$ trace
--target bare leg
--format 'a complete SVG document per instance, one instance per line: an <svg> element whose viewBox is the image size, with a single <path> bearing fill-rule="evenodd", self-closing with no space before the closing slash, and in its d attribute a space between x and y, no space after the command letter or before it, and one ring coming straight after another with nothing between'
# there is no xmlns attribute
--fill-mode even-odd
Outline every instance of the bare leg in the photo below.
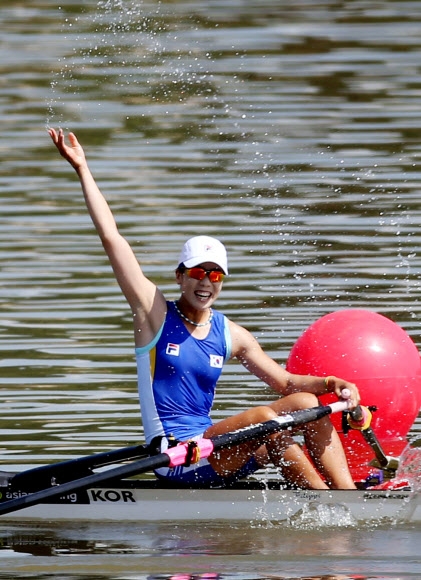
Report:
<svg viewBox="0 0 421 580"><path fill-rule="evenodd" d="M256 440L234 447L214 452L209 458L210 463L217 473L224 476L231 474L239 469L258 451L257 458L261 460L265 455L265 450L261 449L262 443L266 443L266 461L262 463L262 467L270 460L274 465L279 467L288 480L300 487L314 489L327 489L328 487L305 454L288 431L281 432L268 436L264 442ZM205 433L205 437L209 437L272 419L278 416L269 406L258 407L222 421L209 428Z"/></svg>
<svg viewBox="0 0 421 580"><path fill-rule="evenodd" d="M284 477L290 482L302 488L313 489L328 489L328 485L324 482L300 446L295 441L292 436L281 435L277 434L270 439L266 444L268 454L272 463L280 469Z"/></svg>
<svg viewBox="0 0 421 580"><path fill-rule="evenodd" d="M209 461L215 470L221 475L228 475L238 470L250 459L263 443L261 440L252 440L243 444L214 452L209 458ZM273 419L278 416L276 412L268 406L259 406L223 420L209 427L204 434L205 437L211 437L215 436Z"/></svg>
<svg viewBox="0 0 421 580"><path fill-rule="evenodd" d="M266 444L267 455L274 465L278 466L288 480L300 487L315 489L325 489L329 487L323 480L302 449L295 441L289 431L281 431L261 441L255 440L235 447L215 452L209 459L210 463L219 474L228 475L238 470L254 453L260 462L265 456L265 451L261 444ZM329 485L334 488L349 489L355 488L339 438L329 419L324 419L301 427L311 457ZM316 396L306 393L297 393L281 399L267 406L260 406L223 420L209 428L204 437L210 437L269 420L288 412L318 405Z"/></svg>
<svg viewBox="0 0 421 580"><path fill-rule="evenodd" d="M324 477L329 487L336 489L355 489L355 485L351 475L341 441L329 418L325 417L316 422L303 425L298 429L303 432L307 449L318 470ZM318 404L318 400L314 395L307 393L298 393L274 402L270 406L280 414L304 408L312 407ZM294 471L294 461L299 470L305 466L293 445L284 452L284 460L291 464L286 468ZM268 443L268 450L272 460L276 465L276 450L270 448ZM303 472L304 477L311 483L310 477ZM284 474L289 477L287 470ZM304 452L299 447L300 453ZM274 459L271 454L275 454ZM280 449L282 444L279 442Z"/></svg>
<svg viewBox="0 0 421 580"><path fill-rule="evenodd" d="M342 444L336 431L333 427L329 419L327 417L318 422L317 429L311 423L306 426L305 440L309 453L318 469L323 474L331 489L355 489L355 485L350 471Z"/></svg>

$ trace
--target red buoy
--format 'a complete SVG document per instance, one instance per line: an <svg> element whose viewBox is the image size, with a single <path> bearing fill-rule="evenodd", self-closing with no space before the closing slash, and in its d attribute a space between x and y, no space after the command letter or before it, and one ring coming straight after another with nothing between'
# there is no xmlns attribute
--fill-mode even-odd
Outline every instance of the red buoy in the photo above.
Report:
<svg viewBox="0 0 421 580"><path fill-rule="evenodd" d="M401 454L407 442L407 435L415 420L421 407L421 360L418 350L409 335L398 325L386 317L371 311L360 309L349 309L325 315L310 326L297 341L291 350L286 366L291 373L325 376L334 375L355 383L359 387L362 405L377 407L371 425L376 436L387 455L397 457ZM341 433L341 416L332 416L332 422L340 433L352 474L359 481L376 471L367 464L375 455L359 431L352 430L346 435ZM325 395L321 401L326 403L336 399L334 395Z"/></svg>

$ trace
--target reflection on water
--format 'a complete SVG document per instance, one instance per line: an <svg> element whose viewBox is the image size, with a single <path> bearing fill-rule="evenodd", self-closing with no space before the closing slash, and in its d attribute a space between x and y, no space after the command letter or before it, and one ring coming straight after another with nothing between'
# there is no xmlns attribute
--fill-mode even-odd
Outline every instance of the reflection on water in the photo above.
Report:
<svg viewBox="0 0 421 580"><path fill-rule="evenodd" d="M123 526L115 523L99 526L83 525L57 526L46 524L34 530L16 525L0 528L0 557L4 563L10 562L17 573L29 572L40 574L48 570L61 578L73 578L86 571L88 561L92 570L108 579L121 578L166 578L173 574L222 576L241 579L276 578L294 580L313 578L353 579L358 578L408 578L420 572L420 563L411 558L421 538L419 529L405 528L390 530L384 527L367 529L363 535L356 529L324 530L323 534L316 531L285 530L281 527L257 528L213 523L209 526L165 523ZM20 554L20 559L13 560L13 554ZM358 553L358 563L354 558Z"/></svg>
<svg viewBox="0 0 421 580"><path fill-rule="evenodd" d="M293 343L308 325L329 311L353 307L374 309L400 323L420 347L420 242L421 206L419 202L421 1L344 2L211 0L207 2L110 0L91 2L38 0L22 3L0 1L1 79L0 86L1 151L0 180L0 338L1 464L14 469L129 444L142 440L133 356L131 318L86 214L76 177L55 152L44 129L49 124L75 130L86 148L92 168L113 208L122 232L134 246L146 272L172 297L176 295L173 271L181 244L190 234L207 233L220 237L229 247L231 273L218 304L220 309L253 332L268 352L283 364ZM215 413L217 418L269 398L269 392L234 363L228 366L221 381ZM269 570L279 577L309 577L302 561L280 567L261 562L285 544L294 555L304 536L270 542L270 551L259 543L260 532L252 535L254 551L249 560L254 570ZM179 564L180 573L200 574L202 562L191 559L197 547L189 545L191 568ZM218 559L218 570L244 571L248 556L235 569L235 558ZM397 568L388 561L384 573L418 573L397 557ZM362 573L382 574L371 564L374 550L364 562ZM318 579L325 569L313 553L309 557ZM342 559L339 571L353 571L350 561ZM420 439L420 419L409 437ZM104 554L119 549L106 541ZM15 551L12 534L4 545ZM206 537L207 545L221 545L212 537Z"/></svg>

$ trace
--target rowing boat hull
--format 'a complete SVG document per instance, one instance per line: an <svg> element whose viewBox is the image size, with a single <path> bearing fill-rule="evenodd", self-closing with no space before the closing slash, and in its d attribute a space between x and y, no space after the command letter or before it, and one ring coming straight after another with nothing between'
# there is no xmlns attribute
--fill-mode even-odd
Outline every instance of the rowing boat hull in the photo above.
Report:
<svg viewBox="0 0 421 580"><path fill-rule="evenodd" d="M70 494L50 503L44 503L2 516L2 521L153 521L230 520L288 522L303 523L319 519L321 523L355 524L359 522L369 522L390 521L396 523L421 522L421 499L419 493L407 491L353 490L282 490L277 485L259 484L243 484L227 489L183 489L162 487L156 481L133 480L108 486ZM12 499L5 489L2 495L3 500Z"/></svg>

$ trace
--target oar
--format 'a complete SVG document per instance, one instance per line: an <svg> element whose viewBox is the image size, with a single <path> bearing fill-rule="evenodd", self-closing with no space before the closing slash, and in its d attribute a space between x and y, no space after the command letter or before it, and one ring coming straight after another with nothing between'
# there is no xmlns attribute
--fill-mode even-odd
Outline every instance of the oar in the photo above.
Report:
<svg viewBox="0 0 421 580"><path fill-rule="evenodd" d="M128 477L165 467L174 467L187 464L193 460L197 462L199 458L207 458L214 451L238 445L253 439L260 439L275 432L287 429L318 420L329 414L346 410L349 406L349 401L339 401L327 405L296 411L266 422L254 425L208 439L201 438L195 441L180 444L156 455L138 460L115 468L42 490L0 504L0 515L2 515L35 505L47 500L80 490L91 488L110 480Z"/></svg>
<svg viewBox="0 0 421 580"><path fill-rule="evenodd" d="M347 420L350 427L357 430L361 431L364 438L374 451L376 458L371 464L382 469L393 473L397 470L399 463L398 459L386 455L380 443L371 426L372 414L369 408L359 405L354 410L349 412Z"/></svg>
<svg viewBox="0 0 421 580"><path fill-rule="evenodd" d="M10 481L11 486L22 491L29 492L34 492L51 486L60 484L90 475L93 469L132 459L137 459L151 453L150 446L146 445L135 445L105 452L95 454L52 464L45 465L14 474Z"/></svg>

